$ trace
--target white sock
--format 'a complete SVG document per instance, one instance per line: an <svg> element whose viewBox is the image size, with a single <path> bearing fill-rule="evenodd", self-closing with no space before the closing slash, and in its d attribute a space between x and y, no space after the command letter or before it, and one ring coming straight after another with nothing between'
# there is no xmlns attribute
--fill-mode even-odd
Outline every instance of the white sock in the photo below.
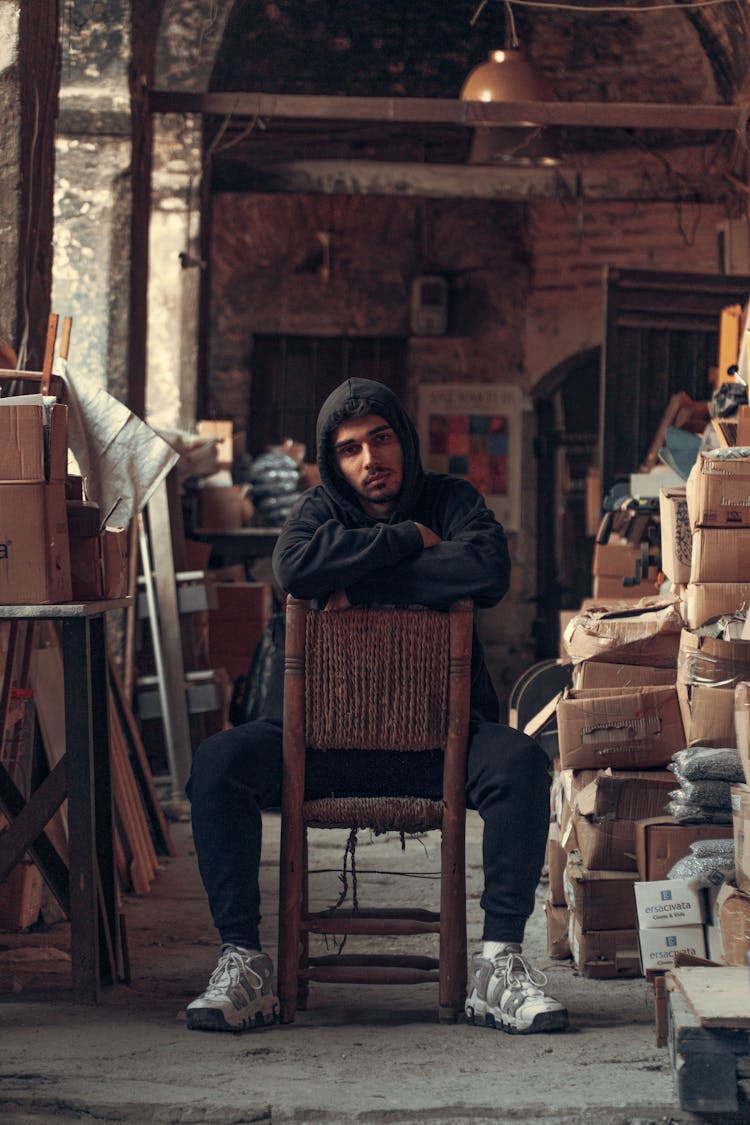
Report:
<svg viewBox="0 0 750 1125"><path fill-rule="evenodd" d="M521 943L489 941L485 941L483 944L482 956L486 959L493 960L497 957L501 956L508 952L521 953Z"/></svg>

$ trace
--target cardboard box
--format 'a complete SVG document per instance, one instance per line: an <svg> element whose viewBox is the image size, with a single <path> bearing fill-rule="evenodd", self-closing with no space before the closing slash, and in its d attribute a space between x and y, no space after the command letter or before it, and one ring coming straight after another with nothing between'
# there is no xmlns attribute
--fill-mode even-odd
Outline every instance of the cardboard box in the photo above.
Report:
<svg viewBox="0 0 750 1125"><path fill-rule="evenodd" d="M750 605L750 582L704 582L702 583L688 583L685 593L685 619L690 629L696 629L715 618L727 614L731 614L739 610L746 610Z"/></svg>
<svg viewBox="0 0 750 1125"><path fill-rule="evenodd" d="M619 688L643 686L658 686L674 684L676 680L676 671L675 667L665 668L654 668L649 666L608 663L598 661L584 660L573 666L572 685L574 689L589 688Z"/></svg>
<svg viewBox="0 0 750 1125"><path fill-rule="evenodd" d="M57 403L49 408L46 426L43 405L31 403L17 404L10 398L2 401L0 408L0 481L64 481L67 470L67 406Z"/></svg>
<svg viewBox="0 0 750 1125"><path fill-rule="evenodd" d="M675 584L684 584L689 582L692 550L692 536L687 509L686 488L661 488L659 494L661 550L661 567L664 574Z"/></svg>
<svg viewBox="0 0 750 1125"><path fill-rule="evenodd" d="M690 844L698 840L732 838L732 826L708 824L683 824L668 816L662 816L638 820L635 825L635 845L638 871L641 881L663 880L677 861L690 853Z"/></svg>
<svg viewBox="0 0 750 1125"><path fill-rule="evenodd" d="M247 489L246 485L229 485L225 486L205 486L197 490L200 530L211 531L237 530L244 525L244 511Z"/></svg>
<svg viewBox="0 0 750 1125"><path fill-rule="evenodd" d="M125 527L105 527L100 534L100 539L102 559L102 594L104 599L118 599L128 595L128 533Z"/></svg>
<svg viewBox="0 0 750 1125"><path fill-rule="evenodd" d="M619 664L642 664L657 667L675 667L679 645L679 635L683 625L677 598L645 598L632 607L624 606L592 608L581 613L570 622L564 633L564 647L569 659L575 662L583 660L601 661Z"/></svg>
<svg viewBox="0 0 750 1125"><path fill-rule="evenodd" d="M222 617L232 621L261 618L267 621L273 612L273 592L270 583L242 581L244 582L216 582L214 586L217 598L217 608L212 612L215 619Z"/></svg>
<svg viewBox="0 0 750 1125"><path fill-rule="evenodd" d="M604 575L594 577L592 587L593 596L598 599L607 598L617 599L621 601L639 601L642 597L656 593L657 588L658 570L654 567L650 567L647 573L639 582L631 581L626 585L622 577Z"/></svg>
<svg viewBox="0 0 750 1125"><path fill-rule="evenodd" d="M560 842L558 824L552 823L549 828L546 857L548 871L549 887L548 896L552 904L558 906L567 904L564 885L564 873L567 860L567 854Z"/></svg>
<svg viewBox="0 0 750 1125"><path fill-rule="evenodd" d="M606 543L595 544L592 565L592 574L597 577L613 577L622 579L624 577L635 577L636 571L636 562L641 559L641 543L619 542L611 540Z"/></svg>
<svg viewBox="0 0 750 1125"><path fill-rule="evenodd" d="M99 505L93 501L83 500L72 500L67 497L67 484L66 487L66 505L69 536L79 538L93 538L98 536L101 522Z"/></svg>
<svg viewBox="0 0 750 1125"><path fill-rule="evenodd" d="M575 912L577 921L583 931L615 929L636 929L636 910L633 889L637 876L637 872L625 872L587 869L575 856L570 856L564 874L564 884L567 903L570 909Z"/></svg>
<svg viewBox="0 0 750 1125"><path fill-rule="evenodd" d="M719 920L723 957L727 964L747 968L747 956L750 951L750 894L745 892L726 882L720 889L716 906L716 913Z"/></svg>
<svg viewBox="0 0 750 1125"><path fill-rule="evenodd" d="M700 636L686 628L681 633L677 671L677 683L707 685L733 686L742 680L750 680L750 642L739 640L729 641L708 636Z"/></svg>
<svg viewBox="0 0 750 1125"><path fill-rule="evenodd" d="M710 458L700 453L689 475L686 486L686 493L690 523L693 530L699 527L750 527L750 458L725 460Z"/></svg>
<svg viewBox="0 0 750 1125"><path fill-rule="evenodd" d="M578 922L575 914L570 913L569 938L572 956L582 976L597 979L632 978L641 976L640 960L638 949L638 933L636 929L630 929L595 931L584 931Z"/></svg>
<svg viewBox="0 0 750 1125"><path fill-rule="evenodd" d="M69 547L64 479L55 481L0 482L0 604L51 604L70 601L72 596Z"/></svg>
<svg viewBox="0 0 750 1125"><path fill-rule="evenodd" d="M690 583L748 583L750 579L750 526L740 528L696 528L693 537L690 578Z"/></svg>
<svg viewBox="0 0 750 1125"><path fill-rule="evenodd" d="M593 778L576 792L571 801L577 811L583 815L599 819L615 819L638 820L662 814L670 792L677 786L674 774L667 770L633 771L615 771L607 769L597 772Z"/></svg>
<svg viewBox="0 0 750 1125"><path fill-rule="evenodd" d="M677 684L677 691L685 733L685 746L731 747L736 744L734 712L735 698L734 689L730 687L725 688L717 685Z"/></svg>
<svg viewBox="0 0 750 1125"><path fill-rule="evenodd" d="M561 767L574 769L607 767L625 769L640 769L667 765L674 752L684 747L684 732L675 687L664 686L615 689L593 689L567 690L557 705L558 738Z"/></svg>
<svg viewBox="0 0 750 1125"><path fill-rule="evenodd" d="M93 536L70 535L71 596L75 600L117 599L127 595L128 587L127 546L127 531L123 528L106 528ZM70 509L68 509L70 531Z"/></svg>
<svg viewBox="0 0 750 1125"><path fill-rule="evenodd" d="M273 594L270 584L258 582L236 582L232 583L215 583L218 606L208 613L210 660L213 667L224 667L232 680L247 673L252 657L273 611Z"/></svg>
<svg viewBox="0 0 750 1125"><path fill-rule="evenodd" d="M547 928L547 943L549 956L554 959L559 960L567 959L571 956L568 936L569 916L567 906L554 905L548 898L545 902L545 913Z"/></svg>
<svg viewBox="0 0 750 1125"><path fill-rule="evenodd" d="M644 929L638 930L638 935L641 957L641 963L644 973L657 969L667 969L674 966L677 953L684 953L697 957L706 957L706 947L703 925L684 925L684 926Z"/></svg>
<svg viewBox="0 0 750 1125"><path fill-rule="evenodd" d="M735 848L735 883L740 890L750 891L750 786L739 784L731 786L732 824Z"/></svg>
<svg viewBox="0 0 750 1125"><path fill-rule="evenodd" d="M734 693L734 708L733 713L736 738L736 744L744 770L746 783L750 786L750 682L742 681L735 686Z"/></svg>
<svg viewBox="0 0 750 1125"><path fill-rule="evenodd" d="M218 469L232 469L234 457L233 444L233 420L198 420L196 424L196 432L203 437L210 437L216 439L216 465Z"/></svg>
<svg viewBox="0 0 750 1125"><path fill-rule="evenodd" d="M572 820L561 834L561 843L569 854L577 852L584 866L591 870L614 871L637 871L635 848L635 822L626 820L594 821L575 812Z"/></svg>
<svg viewBox="0 0 750 1125"><path fill-rule="evenodd" d="M708 959L717 964L727 964L725 955L723 934L719 924L708 924L704 926L704 932L707 955Z"/></svg>
<svg viewBox="0 0 750 1125"><path fill-rule="evenodd" d="M691 889L687 879L667 879L647 882L637 881L634 886L638 923L639 929L665 928L670 930L682 926L702 924L705 920L705 909L703 896L698 891Z"/></svg>

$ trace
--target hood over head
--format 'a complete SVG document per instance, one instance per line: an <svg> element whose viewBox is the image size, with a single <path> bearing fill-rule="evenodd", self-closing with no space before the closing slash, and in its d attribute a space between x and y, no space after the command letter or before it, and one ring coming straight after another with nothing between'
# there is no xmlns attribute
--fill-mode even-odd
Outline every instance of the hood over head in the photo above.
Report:
<svg viewBox="0 0 750 1125"><path fill-rule="evenodd" d="M332 433L351 410L359 408L366 414L374 414L382 417L391 425L401 444L403 453L403 484L390 520L409 518L423 487L425 476L421 461L417 431L412 421L393 392L381 383L366 379L352 378L339 385L328 397L320 409L317 425L317 462L324 488L338 502L361 510L356 494L340 474L332 449Z"/></svg>

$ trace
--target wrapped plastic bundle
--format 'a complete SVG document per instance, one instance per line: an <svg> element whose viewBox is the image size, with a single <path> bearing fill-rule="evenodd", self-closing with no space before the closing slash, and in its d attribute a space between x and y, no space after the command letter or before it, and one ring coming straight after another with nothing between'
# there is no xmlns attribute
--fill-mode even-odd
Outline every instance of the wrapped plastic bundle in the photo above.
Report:
<svg viewBox="0 0 750 1125"><path fill-rule="evenodd" d="M255 509L260 519L268 526L280 526L284 523L292 508L301 495L299 484L299 466L293 457L283 453L265 453L256 458L252 465L250 476L250 484Z"/></svg>
<svg viewBox="0 0 750 1125"><path fill-rule="evenodd" d="M732 823L731 784L744 780L744 775L737 750L732 748L692 747L676 752L670 766L680 784L680 788L672 791L665 811L680 821L698 823Z"/></svg>
<svg viewBox="0 0 750 1125"><path fill-rule="evenodd" d="M669 871L668 878L687 879L694 890L719 886L725 881L733 881L735 876L734 842L730 839L694 841L690 846L690 854L677 861Z"/></svg>
<svg viewBox="0 0 750 1125"><path fill-rule="evenodd" d="M738 750L734 748L715 748L695 746L677 752L672 757L673 763L670 767L681 782L686 781L722 781L732 783L744 783L745 777Z"/></svg>
<svg viewBox="0 0 750 1125"><path fill-rule="evenodd" d="M731 824L732 820L731 807L703 805L687 800L681 790L674 790L665 808L665 812L679 822L684 823Z"/></svg>

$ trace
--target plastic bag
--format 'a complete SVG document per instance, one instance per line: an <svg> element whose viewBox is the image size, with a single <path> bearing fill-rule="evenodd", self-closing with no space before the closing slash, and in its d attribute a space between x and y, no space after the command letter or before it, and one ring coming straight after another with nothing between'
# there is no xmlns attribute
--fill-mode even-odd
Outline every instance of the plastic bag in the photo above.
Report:
<svg viewBox="0 0 750 1125"><path fill-rule="evenodd" d="M681 783L680 789L671 792L670 796L686 803L710 807L731 809L731 782L716 780L700 780L692 781L686 780Z"/></svg>
<svg viewBox="0 0 750 1125"><path fill-rule="evenodd" d="M698 857L691 855L682 858L675 863L669 871L667 877L671 879L687 879L692 890L719 886L726 881L733 881L735 874L735 868L734 857L728 858L715 855L711 856Z"/></svg>
<svg viewBox="0 0 750 1125"><path fill-rule="evenodd" d="M719 780L735 783L744 783L745 779L743 767L737 749L733 748L712 748L695 746L676 752L672 758L672 769L681 781L708 780Z"/></svg>
<svg viewBox="0 0 750 1125"><path fill-rule="evenodd" d="M690 844L690 853L697 858L703 858L708 856L712 856L722 860L730 859L734 862L735 850L735 846L733 838L723 838L719 839L706 839L694 841Z"/></svg>
<svg viewBox="0 0 750 1125"><path fill-rule="evenodd" d="M680 791L675 791L671 799L666 805L665 810L666 814L683 823L732 824L732 810L720 807L704 806L688 802L680 798Z"/></svg>
<svg viewBox="0 0 750 1125"><path fill-rule="evenodd" d="M272 615L254 652L247 675L236 678L229 710L229 719L233 726L252 721L262 719L282 724L285 644L285 615L281 612Z"/></svg>

